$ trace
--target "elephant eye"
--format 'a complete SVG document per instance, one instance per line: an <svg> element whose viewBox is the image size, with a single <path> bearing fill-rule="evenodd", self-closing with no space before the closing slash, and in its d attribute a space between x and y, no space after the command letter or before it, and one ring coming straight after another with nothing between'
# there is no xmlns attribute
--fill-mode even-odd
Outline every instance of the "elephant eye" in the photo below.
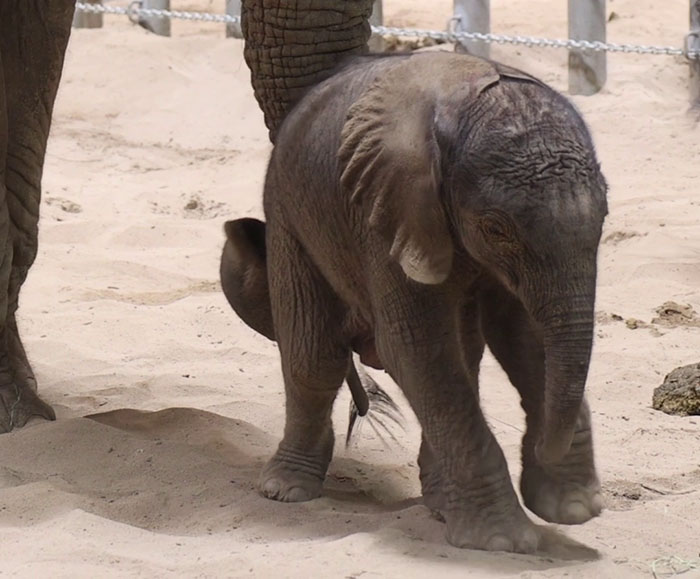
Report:
<svg viewBox="0 0 700 579"><path fill-rule="evenodd" d="M501 220L490 216L482 218L480 225L481 233L486 237L489 242L509 242L513 240L513 236L508 225Z"/></svg>
<svg viewBox="0 0 700 579"><path fill-rule="evenodd" d="M499 226L492 224L487 224L484 229L484 234L492 238L499 238L506 239L507 237L504 230Z"/></svg>

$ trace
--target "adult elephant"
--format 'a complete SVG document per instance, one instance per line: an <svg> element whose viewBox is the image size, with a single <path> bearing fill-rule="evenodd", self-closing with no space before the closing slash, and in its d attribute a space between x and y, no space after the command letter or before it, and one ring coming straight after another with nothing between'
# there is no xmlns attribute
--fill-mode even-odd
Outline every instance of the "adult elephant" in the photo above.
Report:
<svg viewBox="0 0 700 579"><path fill-rule="evenodd" d="M39 398L35 378L21 341L16 320L20 289L37 254L37 241L42 172L54 101L59 83L76 0L1 0L0 5L0 433L23 426L32 415L54 420L55 414L51 407Z"/></svg>
<svg viewBox="0 0 700 579"><path fill-rule="evenodd" d="M372 0L244 0L243 30L254 89L275 146L268 168L264 193L266 237L229 236L236 279L248 280L258 266L243 256L265 255L270 311L281 355L286 395L286 422L283 440L261 475L260 488L267 497L288 502L318 497L333 450L331 408L354 349L385 368L404 391L424 430L419 459L424 502L446 519L448 540L459 547L528 552L537 549L540 535L517 502L502 452L485 421L478 401L478 365L487 342L520 394L528 423L523 441L521 489L526 506L547 520L569 524L582 523L601 512L600 484L594 467L589 412L584 396L593 336L597 249L607 208L606 187L586 126L571 104L539 81L519 71L473 57L438 53L403 56L365 56ZM247 295L235 304L254 303L251 320L266 308Z"/></svg>

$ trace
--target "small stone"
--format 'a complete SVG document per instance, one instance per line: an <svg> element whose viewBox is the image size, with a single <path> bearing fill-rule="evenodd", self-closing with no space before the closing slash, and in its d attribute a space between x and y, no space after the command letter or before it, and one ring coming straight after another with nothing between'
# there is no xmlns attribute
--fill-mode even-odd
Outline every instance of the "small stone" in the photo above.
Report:
<svg viewBox="0 0 700 579"><path fill-rule="evenodd" d="M197 198L193 198L184 206L185 210L192 211L198 209L200 206L199 200Z"/></svg>
<svg viewBox="0 0 700 579"><path fill-rule="evenodd" d="M663 411L668 414L683 416L700 415L700 362L675 369L666 376L663 384L654 390L652 404L654 409Z"/></svg>
<svg viewBox="0 0 700 579"><path fill-rule="evenodd" d="M684 305L671 301L667 301L655 310L659 317L652 319L652 323L671 327L684 326L691 326L700 327L700 318L689 303Z"/></svg>

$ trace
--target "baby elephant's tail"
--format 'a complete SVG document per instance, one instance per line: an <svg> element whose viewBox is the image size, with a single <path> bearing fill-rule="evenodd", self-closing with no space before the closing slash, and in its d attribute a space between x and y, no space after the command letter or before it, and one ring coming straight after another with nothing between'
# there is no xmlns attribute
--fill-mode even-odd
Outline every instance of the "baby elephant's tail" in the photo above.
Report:
<svg viewBox="0 0 700 579"><path fill-rule="evenodd" d="M243 218L226 222L224 228L226 240L222 253L220 267L220 279L223 291L229 303L236 313L250 328L274 341L275 339L266 265L265 222L251 218ZM377 425L393 437L385 419L401 425L402 419L400 411L389 395L367 374L362 370L359 374L354 359L350 363L346 379L352 395L349 426L345 444L349 444L354 426L359 423L356 418L368 415L368 422L381 438Z"/></svg>
<svg viewBox="0 0 700 579"><path fill-rule="evenodd" d="M358 432L361 421L357 419L366 416L367 422L381 440L386 441L382 432L387 434L394 442L398 442L391 429L391 423L403 429L403 414L391 397L356 361L353 356L346 380L351 391L353 399L350 405L348 427L346 437L346 448L350 445L353 435Z"/></svg>

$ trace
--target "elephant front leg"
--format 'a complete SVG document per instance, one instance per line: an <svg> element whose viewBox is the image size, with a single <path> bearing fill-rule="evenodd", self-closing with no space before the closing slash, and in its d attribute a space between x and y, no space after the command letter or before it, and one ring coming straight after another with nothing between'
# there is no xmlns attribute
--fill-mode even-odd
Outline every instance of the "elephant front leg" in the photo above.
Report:
<svg viewBox="0 0 700 579"><path fill-rule="evenodd" d="M55 420L55 411L37 395L37 383L20 338L14 316L12 314L0 332L0 433L9 431L23 426L33 417L38 417L50 420Z"/></svg>
<svg viewBox="0 0 700 579"><path fill-rule="evenodd" d="M291 502L304 501L318 497L333 453L334 439L331 418L332 404L350 366L350 348L339 343L339 305L331 290L293 238L268 223L268 266L271 300L276 336L281 357L286 397L286 420L283 438L275 454L263 469L260 480L260 488L263 495L272 499Z"/></svg>
<svg viewBox="0 0 700 579"><path fill-rule="evenodd" d="M22 222L24 207L17 207L12 196L12 187L18 176L14 172L14 159L7 154L13 150L8 138L9 129L8 118L9 112L5 91L3 61L0 57L0 434L25 425L28 420L34 416L55 419L55 415L51 407L40 399L36 393L36 381L20 338L15 318L19 290L28 268L19 269L15 262L24 255L24 246L31 245L36 252L36 219L34 219L27 239L17 237L15 220Z"/></svg>
<svg viewBox="0 0 700 579"><path fill-rule="evenodd" d="M544 350L542 336L519 301L504 289L494 286L483 292L481 303L483 330L488 346L520 394L522 406L526 413L527 428L522 443L522 472L520 487L524 503L531 511L547 521L562 524L580 524L600 514L603 506L600 485L595 466L592 439L590 412L586 401L582 404L571 448L562 461L556 464L542 464L536 456L535 449L543 416L543 404L545 376Z"/></svg>
<svg viewBox="0 0 700 579"><path fill-rule="evenodd" d="M467 296L466 301L461 308L462 312L459 321L461 344L469 385L479 398L479 367L484 351L485 344L480 325L480 316L476 301L471 296ZM439 463L435 453L423 435L419 453L418 462L420 473L421 487L424 503L438 518L442 518L439 511L444 508L442 501L443 494L442 487L442 476Z"/></svg>
<svg viewBox="0 0 700 579"><path fill-rule="evenodd" d="M601 489L595 466L592 439L590 413L587 403L584 399L576 426L576 430L569 453L558 463L545 465L540 463L535 454L536 434L539 417L531 420L523 442L523 467L520 484L522 496L526 506L533 512L547 521L562 524L581 524L600 514L603 508Z"/></svg>
<svg viewBox="0 0 700 579"><path fill-rule="evenodd" d="M23 425L33 416L55 419L54 411L36 395L36 381L22 344L15 319L20 289L37 253L37 229L41 191L41 179L53 105L60 79L75 3L70 0L58 0L50 2L24 2L0 2L0 433Z"/></svg>
<svg viewBox="0 0 700 579"><path fill-rule="evenodd" d="M432 515L443 522L445 522L442 512L446 509L442 467L437 455L423 433L421 440L421 444L418 457L418 464L420 471L419 477L421 484L421 491L424 505L430 509Z"/></svg>
<svg viewBox="0 0 700 579"><path fill-rule="evenodd" d="M15 265L16 255L12 242L13 237L10 216L7 206L4 183L0 182L0 241L0 246L4 247L3 258L0 264L0 434L24 426L31 417L38 417L55 420L54 410L38 396L36 380L21 340L15 317L20 287L26 276L27 267L19 267Z"/></svg>
<svg viewBox="0 0 700 579"><path fill-rule="evenodd" d="M0 404L0 432L8 432L15 428L24 426L31 417L38 417L55 421L55 411L38 396L36 379L23 346L15 318L15 314L20 286L27 272L13 266L9 283L9 309L4 327L0 332Z"/></svg>
<svg viewBox="0 0 700 579"><path fill-rule="evenodd" d="M415 412L423 429L423 439L419 460L426 505L446 521L448 541L457 547L522 552L535 552L539 542L539 533L522 509L512 486L504 456L488 426L480 409L476 389L470 382L470 377L465 365L454 307L449 306L450 299L438 287L414 286L393 291L381 301L376 311L380 312L377 329L377 341L380 356L390 373L401 387Z"/></svg>
<svg viewBox="0 0 700 579"><path fill-rule="evenodd" d="M55 420L55 413L51 407L39 397L36 391L36 383L28 365L23 364L13 355L6 352L13 352L13 346L5 346L4 351L0 356L0 434L24 426L31 417L38 417L50 420ZM8 336L8 331L4 328L0 342L7 344L19 339L12 335Z"/></svg>

